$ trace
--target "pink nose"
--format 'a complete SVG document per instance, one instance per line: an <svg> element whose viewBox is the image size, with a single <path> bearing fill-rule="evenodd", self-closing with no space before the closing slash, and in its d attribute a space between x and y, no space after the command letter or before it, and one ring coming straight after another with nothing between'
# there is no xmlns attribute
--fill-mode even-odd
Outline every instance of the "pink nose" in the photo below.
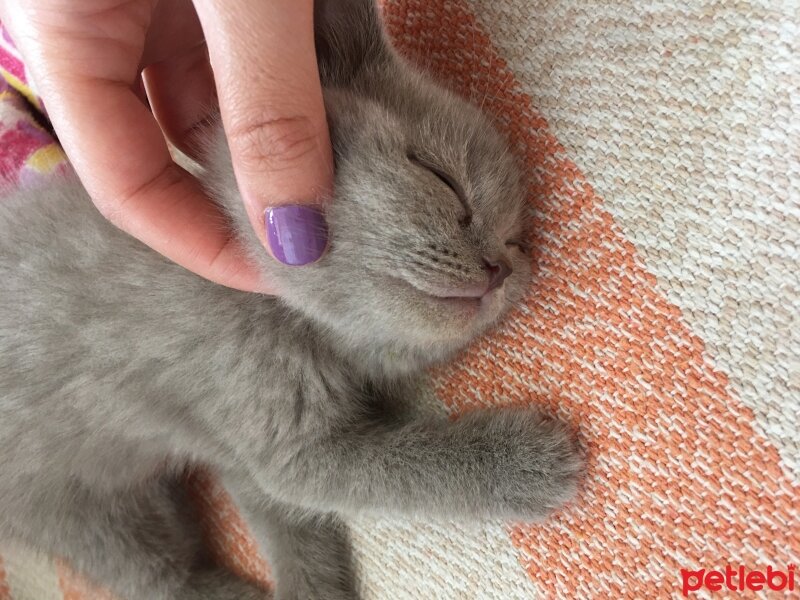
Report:
<svg viewBox="0 0 800 600"><path fill-rule="evenodd" d="M489 283L487 293L500 287L508 276L512 274L513 270L508 261L504 258L500 258L495 260L484 259L484 263L489 275Z"/></svg>
<svg viewBox="0 0 800 600"><path fill-rule="evenodd" d="M506 258L500 258L495 260L484 259L484 271L488 277L488 281L484 278L450 286L448 285L431 289L427 292L436 297L445 298L472 298L479 299L489 294L494 290L500 287L508 276L512 274L512 267Z"/></svg>

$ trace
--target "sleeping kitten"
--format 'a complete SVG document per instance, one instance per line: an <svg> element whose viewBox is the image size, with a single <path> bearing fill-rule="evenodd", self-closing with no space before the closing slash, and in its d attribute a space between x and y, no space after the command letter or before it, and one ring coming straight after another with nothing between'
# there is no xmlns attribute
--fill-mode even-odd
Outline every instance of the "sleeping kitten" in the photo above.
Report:
<svg viewBox="0 0 800 600"><path fill-rule="evenodd" d="M364 511L453 518L539 519L573 495L581 462L564 427L529 411L475 412L451 423L402 411L415 379L429 365L447 359L494 323L528 286L529 260L522 251L524 199L519 175L502 139L479 112L412 69L389 49L370 0L316 2L317 42L336 162L335 198L329 210L331 251L315 265L291 269L270 259L252 232L239 198L225 141L219 126L207 131L203 180L258 265L283 293L280 299L226 289L192 275L114 228L98 214L73 174L38 190L12 193L0 205L0 535L64 558L90 578L127 600L267 598L266 593L206 563L194 518L182 498L181 474L193 464L209 465L222 478L272 565L277 599L349 599L357 597L345 531L338 517Z"/></svg>

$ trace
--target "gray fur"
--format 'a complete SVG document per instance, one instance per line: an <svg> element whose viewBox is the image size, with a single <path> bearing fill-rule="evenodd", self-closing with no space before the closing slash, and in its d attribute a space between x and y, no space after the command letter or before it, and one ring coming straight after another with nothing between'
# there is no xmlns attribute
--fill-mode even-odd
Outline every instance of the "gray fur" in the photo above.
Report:
<svg viewBox="0 0 800 600"><path fill-rule="evenodd" d="M214 285L172 264L104 221L73 174L35 191L13 192L0 206L0 535L66 558L89 576L129 600L265 598L266 594L205 563L195 524L178 483L184 470L203 463L220 474L273 565L277 598L356 598L346 532L338 518L364 511L453 518L540 518L573 495L581 461L565 428L530 411L474 412L452 423L402 410L415 379L430 365L447 359L496 322L528 286L529 258L507 241L523 235L523 194L518 172L504 142L482 114L407 66L384 42L373 7L365 0L345 0L317 5L318 45L336 161L336 193L328 214L332 236L329 254L314 266L290 269L270 259L253 235L239 199L224 138L218 127L206 132L205 185L227 212L249 255L281 290L281 299L239 292ZM505 256L514 272L471 318L468 309L433 300L427 293L483 277L483 256ZM473 212L471 223L463 225L464 206L438 178L408 158L409 151L446 172L462 187Z"/></svg>

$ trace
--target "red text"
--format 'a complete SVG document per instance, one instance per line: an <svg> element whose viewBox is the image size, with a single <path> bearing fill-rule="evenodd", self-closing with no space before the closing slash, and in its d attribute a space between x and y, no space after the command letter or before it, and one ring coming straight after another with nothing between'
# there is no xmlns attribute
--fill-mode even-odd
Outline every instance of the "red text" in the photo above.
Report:
<svg viewBox="0 0 800 600"><path fill-rule="evenodd" d="M690 592L696 592L703 588L712 592L720 591L724 589L735 591L759 591L765 589L777 591L795 591L795 565L791 565L784 571L767 566L765 570L748 569L743 566L734 567L728 564L723 571L702 569L694 570L681 569L682 587L683 596L689 596Z"/></svg>

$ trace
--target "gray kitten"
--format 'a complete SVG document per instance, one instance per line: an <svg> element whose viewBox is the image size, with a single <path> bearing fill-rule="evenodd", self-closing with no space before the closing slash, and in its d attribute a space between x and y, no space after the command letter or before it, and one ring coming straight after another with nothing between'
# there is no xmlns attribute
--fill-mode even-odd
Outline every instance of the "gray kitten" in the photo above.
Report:
<svg viewBox="0 0 800 600"><path fill-rule="evenodd" d="M284 267L267 256L251 229L237 191L225 141L219 126L207 131L204 181L254 260L283 293L279 299L222 288L186 272L113 227L98 214L74 175L38 190L15 193L0 204L0 535L65 558L89 577L127 600L265 598L268 594L211 565L201 547L196 522L183 498L182 473L194 464L210 465L222 478L272 565L278 599L344 599L357 597L345 530L338 516L364 511L453 518L538 519L574 495L581 460L564 427L530 411L474 412L452 423L401 410L424 367L448 358L489 327L523 294L529 279L529 259L522 251L524 200L519 174L504 142L481 113L409 67L386 44L375 9L368 0L316 2L317 41L336 162L336 196L329 210L331 249L319 263L301 268Z"/></svg>

